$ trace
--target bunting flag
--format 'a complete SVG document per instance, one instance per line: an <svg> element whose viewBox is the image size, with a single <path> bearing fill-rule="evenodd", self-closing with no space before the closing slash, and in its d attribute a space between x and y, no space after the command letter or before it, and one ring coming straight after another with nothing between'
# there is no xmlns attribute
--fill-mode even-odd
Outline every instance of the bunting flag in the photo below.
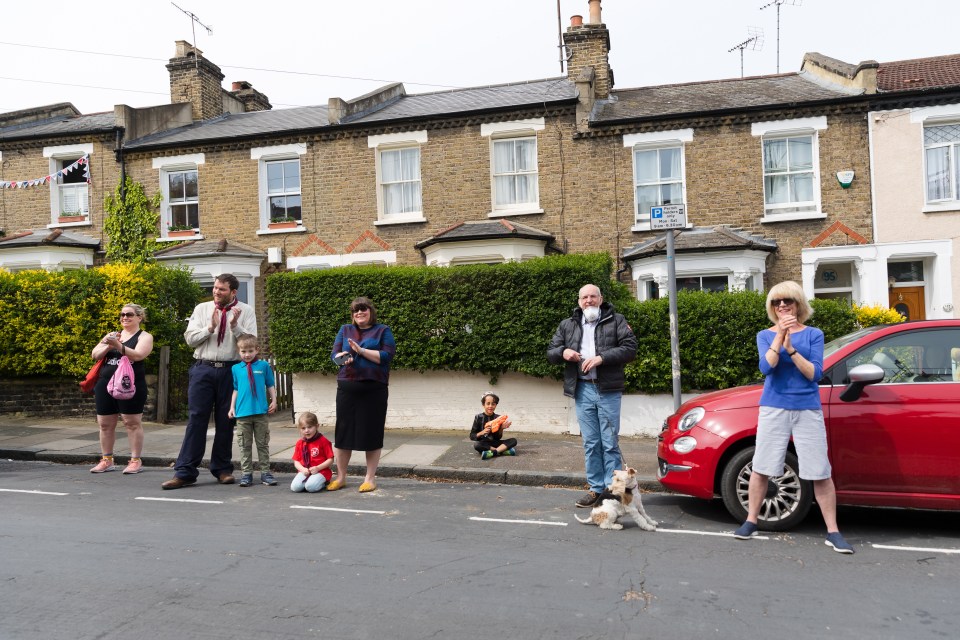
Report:
<svg viewBox="0 0 960 640"><path fill-rule="evenodd" d="M48 184L78 169L82 168L84 177L87 184L91 183L89 168L89 159L86 154L72 164L52 174L37 178L28 180L0 181L0 189L22 189L30 187L34 187Z"/></svg>

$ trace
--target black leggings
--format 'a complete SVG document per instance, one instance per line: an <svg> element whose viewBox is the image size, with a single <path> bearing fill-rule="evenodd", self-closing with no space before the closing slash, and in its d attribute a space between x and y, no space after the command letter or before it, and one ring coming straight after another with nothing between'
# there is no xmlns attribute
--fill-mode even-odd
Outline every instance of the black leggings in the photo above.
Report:
<svg viewBox="0 0 960 640"><path fill-rule="evenodd" d="M498 448L501 445L506 445L507 449L516 447L518 441L514 438L508 438L497 441L476 441L474 445L475 450L480 453L489 450Z"/></svg>

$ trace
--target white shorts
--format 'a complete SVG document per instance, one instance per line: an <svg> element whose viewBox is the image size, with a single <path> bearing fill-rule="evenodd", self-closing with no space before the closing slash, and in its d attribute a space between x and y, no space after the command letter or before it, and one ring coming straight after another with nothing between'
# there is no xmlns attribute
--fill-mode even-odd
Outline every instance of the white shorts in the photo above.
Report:
<svg viewBox="0 0 960 640"><path fill-rule="evenodd" d="M753 470L763 475L777 477L784 473L784 463L789 442L792 436L799 463L799 477L805 480L819 480L831 478L832 469L829 462L825 427L822 410L790 410L764 406L760 406L759 411L756 447L753 459Z"/></svg>

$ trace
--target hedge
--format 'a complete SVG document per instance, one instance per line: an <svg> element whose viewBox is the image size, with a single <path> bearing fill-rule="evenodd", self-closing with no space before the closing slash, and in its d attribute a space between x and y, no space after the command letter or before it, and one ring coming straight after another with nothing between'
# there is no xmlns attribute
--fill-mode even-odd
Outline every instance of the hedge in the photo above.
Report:
<svg viewBox="0 0 960 640"><path fill-rule="evenodd" d="M594 255L553 256L521 263L444 268L422 267L352 267L334 270L276 274L267 279L266 290L271 348L281 370L335 373L329 354L339 326L350 321L349 304L356 296L369 296L378 308L378 320L391 327L399 347L392 368L410 370L446 370L484 373L494 382L502 373L512 371L538 377L562 377L562 367L548 364L544 354L558 323L575 309L579 288L586 283L599 284L606 300L624 314L638 338L638 358L626 368L627 390L661 394L672 390L668 299L637 302L625 286L611 279L612 263L607 253ZM759 379L755 334L768 326L764 294L756 292L709 293L681 292L677 299L682 388L689 390L727 388ZM858 328L856 307L832 300L813 300L815 313L809 324L824 330L827 341Z"/></svg>
<svg viewBox="0 0 960 640"><path fill-rule="evenodd" d="M156 265L111 264L93 269L52 272L38 270L12 273L0 270L0 377L38 376L42 375L82 377L93 363L89 353L106 332L119 329L119 312L124 304L134 302L146 308L148 321L142 326L153 335L157 346L172 345L171 361L191 356L183 340L185 322L203 293L185 269L172 269ZM147 362L149 368L155 368L160 349L156 348Z"/></svg>

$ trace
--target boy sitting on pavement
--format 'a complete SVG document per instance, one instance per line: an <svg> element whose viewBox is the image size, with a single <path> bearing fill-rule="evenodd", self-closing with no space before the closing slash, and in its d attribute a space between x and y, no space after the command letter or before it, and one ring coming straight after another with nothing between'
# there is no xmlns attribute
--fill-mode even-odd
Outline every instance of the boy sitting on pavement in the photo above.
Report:
<svg viewBox="0 0 960 640"><path fill-rule="evenodd" d="M333 447L329 440L319 432L319 424L317 416L311 412L303 412L298 416L297 424L302 437L294 446L293 463L298 472L291 484L291 490L295 492L320 492L330 480L332 476L331 467L334 460Z"/></svg>
<svg viewBox="0 0 960 640"><path fill-rule="evenodd" d="M502 439L503 431L511 426L511 421L505 416L500 416L494 412L499 402L499 397L492 392L488 391L482 395L481 400L483 411L475 416L470 435L470 439L475 442L474 447L483 460L488 460L498 455L516 456L517 439L513 438Z"/></svg>
<svg viewBox="0 0 960 640"><path fill-rule="evenodd" d="M258 359L259 350L257 336L246 334L237 339L237 346L242 361L232 367L233 389L228 417L237 419L237 439L241 454L241 487L251 487L253 475L252 444L256 442L262 484L275 487L277 483L270 470L269 437L269 423L266 415L276 412L277 407L275 381L272 369L268 363Z"/></svg>

